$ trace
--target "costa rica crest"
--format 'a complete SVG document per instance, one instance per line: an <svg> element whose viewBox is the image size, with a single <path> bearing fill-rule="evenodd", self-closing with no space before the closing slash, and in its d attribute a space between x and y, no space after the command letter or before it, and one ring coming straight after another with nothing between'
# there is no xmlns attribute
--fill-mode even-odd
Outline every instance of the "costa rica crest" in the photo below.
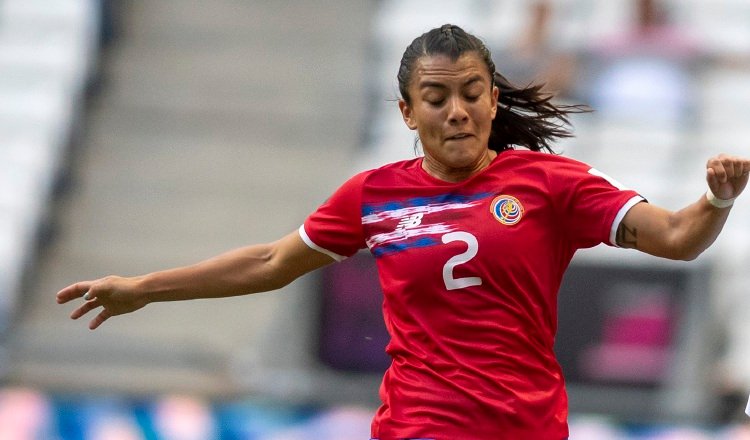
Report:
<svg viewBox="0 0 750 440"><path fill-rule="evenodd" d="M497 221L505 225L511 226L517 224L523 216L524 210L523 206L517 198L509 195L499 195L492 200L490 207L491 212Z"/></svg>

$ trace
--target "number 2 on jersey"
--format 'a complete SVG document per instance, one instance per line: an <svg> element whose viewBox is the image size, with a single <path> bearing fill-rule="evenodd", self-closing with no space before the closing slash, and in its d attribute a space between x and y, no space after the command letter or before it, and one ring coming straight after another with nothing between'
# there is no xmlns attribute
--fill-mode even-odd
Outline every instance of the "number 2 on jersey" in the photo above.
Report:
<svg viewBox="0 0 750 440"><path fill-rule="evenodd" d="M442 272L445 285L447 290L454 290L472 286L477 286L482 284L481 278L477 277L471 277L455 278L453 272L456 266L466 263L476 256L478 251L478 242L475 236L467 232L451 232L442 236L442 242L445 244L456 241L460 241L467 244L467 250L460 254L451 257L445 264Z"/></svg>

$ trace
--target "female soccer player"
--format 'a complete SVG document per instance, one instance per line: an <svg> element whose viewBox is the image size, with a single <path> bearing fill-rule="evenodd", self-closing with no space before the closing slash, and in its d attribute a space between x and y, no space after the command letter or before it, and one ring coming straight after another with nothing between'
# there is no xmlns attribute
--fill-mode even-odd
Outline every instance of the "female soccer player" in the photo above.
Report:
<svg viewBox="0 0 750 440"><path fill-rule="evenodd" d="M275 242L240 248L194 265L128 278L113 276L73 284L57 293L60 304L82 297L86 301L71 314L73 320L98 309L89 327L94 329L113 316L135 311L152 302L233 296L280 288L307 272L350 256L366 245L375 257L384 294L384 320L392 338L386 350L393 359L380 388L382 403L372 422L373 439L564 439L568 437L567 402L562 373L553 353L558 289L564 272L576 250L604 243L671 259L691 260L711 245L724 225L733 202L749 181L750 159L721 155L708 160L706 170L708 192L683 209L673 213L655 206L590 166L550 153L549 141L571 135L558 123L577 108L554 106L538 87L516 88L497 73L488 49L478 38L453 25L444 25L416 38L403 55L398 75L401 97L399 107L407 127L417 131L425 156L360 173L346 182L295 231Z"/></svg>

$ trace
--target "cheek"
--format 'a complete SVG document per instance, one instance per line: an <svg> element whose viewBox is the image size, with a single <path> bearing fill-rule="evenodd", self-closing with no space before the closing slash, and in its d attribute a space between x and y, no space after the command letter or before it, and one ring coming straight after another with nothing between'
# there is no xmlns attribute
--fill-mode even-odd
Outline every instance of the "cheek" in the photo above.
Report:
<svg viewBox="0 0 750 440"><path fill-rule="evenodd" d="M488 129L491 125L493 120L494 112L488 112L484 109L478 109L474 114L474 119L479 127L483 129Z"/></svg>
<svg viewBox="0 0 750 440"><path fill-rule="evenodd" d="M419 121L418 128L421 137L432 136L436 136L440 131L442 125L438 114L425 114L423 118Z"/></svg>
<svg viewBox="0 0 750 440"><path fill-rule="evenodd" d="M418 130L419 139L423 149L432 149L439 148L440 142L440 137L434 128L428 127L422 125Z"/></svg>

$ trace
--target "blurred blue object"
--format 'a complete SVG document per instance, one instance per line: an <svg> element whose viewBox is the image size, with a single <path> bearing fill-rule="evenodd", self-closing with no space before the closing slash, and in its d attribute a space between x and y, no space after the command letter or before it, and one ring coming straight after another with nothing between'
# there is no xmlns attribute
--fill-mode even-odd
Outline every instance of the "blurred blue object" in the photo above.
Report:
<svg viewBox="0 0 750 440"><path fill-rule="evenodd" d="M266 403L247 401L239 401L218 404L215 409L215 414L219 422L219 435L221 439L232 440L258 440L265 439L274 434L291 427L302 425L322 410L313 407L284 405L276 403Z"/></svg>

